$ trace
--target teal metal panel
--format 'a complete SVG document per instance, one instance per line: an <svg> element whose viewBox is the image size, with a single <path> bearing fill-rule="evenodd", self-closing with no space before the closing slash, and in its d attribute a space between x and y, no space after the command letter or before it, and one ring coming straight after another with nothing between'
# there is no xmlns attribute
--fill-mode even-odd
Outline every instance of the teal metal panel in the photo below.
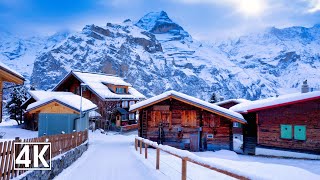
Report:
<svg viewBox="0 0 320 180"><path fill-rule="evenodd" d="M75 114L52 114L41 113L40 112L39 117L38 136L48 135L61 134L63 130L66 133L72 133L75 128L75 123L74 125L75 119L79 117L79 115Z"/></svg>
<svg viewBox="0 0 320 180"><path fill-rule="evenodd" d="M286 139L292 139L292 125L281 124L281 138Z"/></svg>
<svg viewBox="0 0 320 180"><path fill-rule="evenodd" d="M306 140L306 126L304 125L295 125L294 128L294 139L299 140Z"/></svg>

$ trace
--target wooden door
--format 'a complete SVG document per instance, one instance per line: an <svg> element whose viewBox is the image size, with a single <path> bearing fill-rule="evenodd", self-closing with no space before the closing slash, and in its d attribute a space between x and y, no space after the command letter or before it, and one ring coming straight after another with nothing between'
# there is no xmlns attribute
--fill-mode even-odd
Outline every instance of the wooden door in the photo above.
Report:
<svg viewBox="0 0 320 180"><path fill-rule="evenodd" d="M195 152L199 151L199 135L197 134L190 134L190 151L194 151Z"/></svg>

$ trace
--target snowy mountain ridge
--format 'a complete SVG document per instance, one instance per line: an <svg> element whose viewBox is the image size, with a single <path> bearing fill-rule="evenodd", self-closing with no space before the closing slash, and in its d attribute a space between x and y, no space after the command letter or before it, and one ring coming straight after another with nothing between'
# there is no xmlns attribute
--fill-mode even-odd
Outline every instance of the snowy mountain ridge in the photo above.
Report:
<svg viewBox="0 0 320 180"><path fill-rule="evenodd" d="M227 98L240 98L256 99L286 93L292 90L297 91L303 80L307 79L311 87L318 87L320 83L320 51L319 47L320 37L319 25L310 28L298 27L293 27L282 29L270 28L260 33L252 34L220 43L206 43L196 40L178 24L172 21L165 11L149 13L135 23L128 19L119 24L108 23L104 26L86 25L81 32L71 33L55 42L46 49L40 50L35 59L30 82L38 89L51 89L70 69L115 74L124 78L142 93L150 97L171 89L207 100L214 91ZM11 61L20 62L20 58L14 58L7 62Z"/></svg>

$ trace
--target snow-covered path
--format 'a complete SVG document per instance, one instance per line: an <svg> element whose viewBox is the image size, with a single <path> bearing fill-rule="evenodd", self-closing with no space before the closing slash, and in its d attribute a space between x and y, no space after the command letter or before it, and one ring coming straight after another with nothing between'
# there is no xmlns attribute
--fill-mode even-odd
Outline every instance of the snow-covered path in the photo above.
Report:
<svg viewBox="0 0 320 180"><path fill-rule="evenodd" d="M89 149L74 163L70 167L66 169L54 179L61 180L69 179L86 180L90 179L94 180L107 179L117 180L117 179L121 180L125 179L138 180L162 179L160 173L156 173L156 171L152 171L134 156L128 147L131 144L133 144L132 137L128 136L129 137L122 136L119 138L120 135L108 135L98 134L94 133L94 136L91 135L89 141Z"/></svg>

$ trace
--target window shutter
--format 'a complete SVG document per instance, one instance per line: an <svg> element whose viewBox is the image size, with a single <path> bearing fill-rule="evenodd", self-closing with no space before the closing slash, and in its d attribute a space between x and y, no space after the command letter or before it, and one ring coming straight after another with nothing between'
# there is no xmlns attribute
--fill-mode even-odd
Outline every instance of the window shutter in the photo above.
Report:
<svg viewBox="0 0 320 180"><path fill-rule="evenodd" d="M292 139L292 125L285 125L284 124L280 125L281 127L281 138L286 139Z"/></svg>
<svg viewBox="0 0 320 180"><path fill-rule="evenodd" d="M294 139L299 140L306 140L306 126L304 125L297 125L295 126L294 127Z"/></svg>

